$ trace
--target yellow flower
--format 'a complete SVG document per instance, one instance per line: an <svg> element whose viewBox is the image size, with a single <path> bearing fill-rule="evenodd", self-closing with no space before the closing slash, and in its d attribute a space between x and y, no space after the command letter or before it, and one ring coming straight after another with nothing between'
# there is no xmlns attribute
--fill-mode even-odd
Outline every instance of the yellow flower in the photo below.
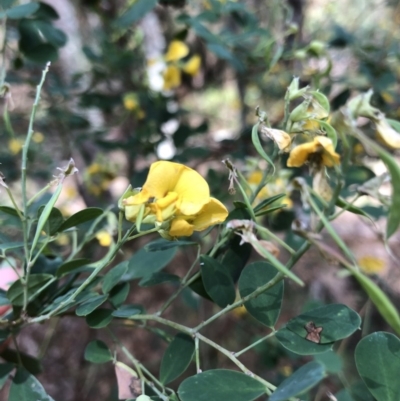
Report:
<svg viewBox="0 0 400 401"><path fill-rule="evenodd" d="M177 66L173 65L169 65L164 72L163 76L164 80L164 87L163 85L164 90L170 90L180 86L181 82L181 74L180 70Z"/></svg>
<svg viewBox="0 0 400 401"><path fill-rule="evenodd" d="M189 54L189 49L187 45L183 42L178 40L173 40L170 44L164 57L166 62L177 61L185 57Z"/></svg>
<svg viewBox="0 0 400 401"><path fill-rule="evenodd" d="M339 164L340 160L340 156L335 151L331 139L323 136L316 136L312 142L307 142L297 146L291 151L287 163L287 167L299 167L308 162L313 162L319 165L323 165L329 167Z"/></svg>
<svg viewBox="0 0 400 401"><path fill-rule="evenodd" d="M10 152L14 155L18 154L21 150L24 142L22 140L14 138L13 138L9 140L8 145Z"/></svg>
<svg viewBox="0 0 400 401"><path fill-rule="evenodd" d="M111 245L112 241L112 237L109 232L105 230L102 230L98 232L97 231L96 238L99 242L100 246L107 247L108 247Z"/></svg>
<svg viewBox="0 0 400 401"><path fill-rule="evenodd" d="M385 269L386 265L385 266L385 261L376 257L372 256L363 256L365 257L361 257L358 261L359 267L367 274L376 274L380 273Z"/></svg>
<svg viewBox="0 0 400 401"><path fill-rule="evenodd" d="M136 94L135 94L131 92L130 93L126 93L123 98L123 103L126 110L132 111L136 110L139 106L139 105Z"/></svg>
<svg viewBox="0 0 400 401"><path fill-rule="evenodd" d="M32 139L35 143L39 143L43 142L44 138L44 135L40 132L34 132L32 136Z"/></svg>
<svg viewBox="0 0 400 401"><path fill-rule="evenodd" d="M382 117L376 121L376 129L378 137L383 141L385 145L386 145L392 149L400 149L400 133L395 130L388 122L384 117Z"/></svg>
<svg viewBox="0 0 400 401"><path fill-rule="evenodd" d="M201 59L199 55L194 55L186 62L182 68L183 71L188 74L192 76L193 76L197 75L200 69L201 65Z"/></svg>
<svg viewBox="0 0 400 401"><path fill-rule="evenodd" d="M208 184L200 174L190 168L180 164L167 161L159 161L151 165L148 177L141 191L137 194L129 197L123 201L125 208L125 216L128 221L136 222L138 215L144 207L143 223L151 223L158 225L172 237L189 236L195 231L201 231L212 225L220 223L226 219L228 212L224 205L215 198L210 197Z"/></svg>

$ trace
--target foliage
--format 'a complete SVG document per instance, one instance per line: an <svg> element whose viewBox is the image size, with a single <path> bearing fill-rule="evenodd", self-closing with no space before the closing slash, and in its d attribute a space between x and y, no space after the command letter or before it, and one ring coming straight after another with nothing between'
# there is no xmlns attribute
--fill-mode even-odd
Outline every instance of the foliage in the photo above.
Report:
<svg viewBox="0 0 400 401"><path fill-rule="evenodd" d="M332 37L303 43L294 40L301 26L296 25L296 11L285 3L273 2L263 10L260 2L209 0L202 2L154 0L83 2L83 15L97 21L89 27L91 39L82 44L86 70L65 64L64 48L70 39L58 22L63 17L48 3L2 0L0 14L4 30L0 83L3 106L1 169L0 298L0 388L10 401L51 400L44 376L37 378L45 353L35 356L22 352L25 333L40 325L49 329L71 316L100 336L87 343L81 357L91 366L113 366L119 399L200 401L268 399L274 401L315 399L325 392L331 400L397 401L400 396L396 378L400 348L400 316L388 284L380 273L383 264L359 259L337 230L337 219L343 214L356 216L376 232L391 258L397 260L392 244L400 225L400 128L394 84L399 65L388 56L400 54L395 46L379 47L379 37L370 42L336 25ZM297 295L314 284L298 266L311 247L318 253L319 267L333 270L339 281L351 282L358 301L352 308L340 300L318 299L307 303ZM237 86L235 130L217 146L211 134L226 124L232 132L229 110L220 102L230 75ZM134 335L142 330L158 347L156 357L138 358L126 343L121 327ZM337 77L334 50L344 46L358 63L357 74ZM33 105L14 108L16 87L29 99L29 87L36 86ZM244 329L243 339L229 327L231 322ZM371 325L372 312L382 321ZM70 160L53 174L62 159ZM385 229L378 228L378 219L385 220ZM386 171L376 175L376 164Z"/></svg>

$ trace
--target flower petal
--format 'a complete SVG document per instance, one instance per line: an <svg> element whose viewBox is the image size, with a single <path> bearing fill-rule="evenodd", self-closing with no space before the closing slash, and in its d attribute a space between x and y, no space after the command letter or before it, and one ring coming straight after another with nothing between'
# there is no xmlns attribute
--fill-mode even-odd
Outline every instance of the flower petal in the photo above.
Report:
<svg viewBox="0 0 400 401"><path fill-rule="evenodd" d="M400 133L395 130L387 121L384 117L383 117L376 121L376 128L378 136L386 145L392 149L400 149Z"/></svg>
<svg viewBox="0 0 400 401"><path fill-rule="evenodd" d="M192 76L196 76L199 71L201 66L201 60L200 56L196 54L197 55L192 56L185 64L182 69L184 72Z"/></svg>
<svg viewBox="0 0 400 401"><path fill-rule="evenodd" d="M181 73L178 67L174 65L168 65L163 74L164 82L163 89L166 90L171 90L175 88L180 86L181 82Z"/></svg>
<svg viewBox="0 0 400 401"><path fill-rule="evenodd" d="M165 61L169 62L172 61L177 61L187 56L189 52L189 48L188 47L184 42L178 40L174 40L169 44L167 52L165 55Z"/></svg>
<svg viewBox="0 0 400 401"><path fill-rule="evenodd" d="M194 226L186 221L185 219L181 218L176 218L178 219L174 219L171 223L171 226L169 231L169 235L173 237L188 236L192 235L194 230Z"/></svg>
<svg viewBox="0 0 400 401"><path fill-rule="evenodd" d="M207 228L212 225L220 223L224 221L228 215L228 212L225 206L218 200L214 198L210 198L210 200L203 208L198 216L193 220L194 230L197 231L201 231Z"/></svg>
<svg viewBox="0 0 400 401"><path fill-rule="evenodd" d="M290 155L287 161L287 166L290 167L299 167L303 165L311 154L316 152L318 148L318 144L313 141L314 142L309 142L296 146L290 153Z"/></svg>

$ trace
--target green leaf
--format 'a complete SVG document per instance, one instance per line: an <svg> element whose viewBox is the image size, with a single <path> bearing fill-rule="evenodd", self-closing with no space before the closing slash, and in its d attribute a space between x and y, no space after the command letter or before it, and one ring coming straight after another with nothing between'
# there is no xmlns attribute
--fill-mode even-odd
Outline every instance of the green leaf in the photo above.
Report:
<svg viewBox="0 0 400 401"><path fill-rule="evenodd" d="M76 315L79 316L86 316L91 313L101 305L108 299L108 295L96 295L91 298L80 305L78 307L76 310Z"/></svg>
<svg viewBox="0 0 400 401"><path fill-rule="evenodd" d="M180 282L180 278L178 276L171 274L163 272L157 272L148 277L144 277L138 284L142 287L148 287L160 284L169 282L170 283L178 283Z"/></svg>
<svg viewBox="0 0 400 401"><path fill-rule="evenodd" d="M58 277L62 277L71 273L76 273L77 269L90 263L90 261L91 260L82 258L83 259L77 259L69 261L63 264L57 269L56 276Z"/></svg>
<svg viewBox="0 0 400 401"><path fill-rule="evenodd" d="M147 252L154 252L166 250L172 248L183 246L199 245L197 244L199 243L192 241L185 241L181 240L173 241L163 239L159 239L148 244L144 247Z"/></svg>
<svg viewBox="0 0 400 401"><path fill-rule="evenodd" d="M400 339L391 333L381 332L376 332L363 338L358 344L355 351L355 359L358 372L371 393L375 397L377 401L396 401L400 400L399 372L400 372Z"/></svg>
<svg viewBox="0 0 400 401"><path fill-rule="evenodd" d="M10 388L8 401L54 401L45 391L42 385L36 378L23 368L17 368L16 373L12 381Z"/></svg>
<svg viewBox="0 0 400 401"><path fill-rule="evenodd" d="M177 251L177 247L165 250L156 252L147 252L144 248L135 253L131 259L129 260L127 273L123 276L123 280L127 281L131 280L150 276L154 273L164 268L174 257Z"/></svg>
<svg viewBox="0 0 400 401"><path fill-rule="evenodd" d="M252 141L254 146L256 150L263 159L272 166L273 170L272 174L275 174L275 166L273 162L270 158L265 152L262 146L261 142L259 138L258 131L259 123L258 123L252 127Z"/></svg>
<svg viewBox="0 0 400 401"><path fill-rule="evenodd" d="M313 387L325 377L324 367L319 362L310 362L303 366L282 382L269 398L269 401L284 401L296 396L304 393Z"/></svg>
<svg viewBox="0 0 400 401"><path fill-rule="evenodd" d="M320 354L318 354L314 356L314 360L320 363L325 366L326 371L332 373L340 373L343 367L343 361L340 355L337 354L333 351L327 351L327 352Z"/></svg>
<svg viewBox="0 0 400 401"><path fill-rule="evenodd" d="M269 327L273 327L275 324L279 316L282 302L284 285L282 280L267 291L244 303L244 305L249 314L263 324ZM252 293L259 287L271 281L276 275L276 269L270 264L266 262L254 262L244 268L238 283L240 294L242 298Z"/></svg>
<svg viewBox="0 0 400 401"><path fill-rule="evenodd" d="M49 235L52 236L57 233L59 228L64 221L62 214L59 209L53 207L48 218L48 220L46 223L44 231ZM45 206L42 206L38 211L38 217L39 219L43 211Z"/></svg>
<svg viewBox="0 0 400 401"><path fill-rule="evenodd" d="M67 219L59 228L60 232L87 222L95 219L103 214L103 210L99 208L92 207L80 211L76 213Z"/></svg>
<svg viewBox="0 0 400 401"><path fill-rule="evenodd" d="M12 364L8 363L3 363L1 364L0 365L0 390L2 389L8 378L11 371L16 367Z"/></svg>
<svg viewBox="0 0 400 401"><path fill-rule="evenodd" d="M332 349L334 343L327 344L323 344L315 343L304 338L289 330L285 326L277 331L276 336L281 345L290 351L300 355L313 355L326 352Z"/></svg>
<svg viewBox="0 0 400 401"><path fill-rule="evenodd" d="M268 198L261 201L258 205L254 207L254 212L256 213L262 210L271 204L287 196L285 193L282 193Z"/></svg>
<svg viewBox="0 0 400 401"><path fill-rule="evenodd" d="M219 401L223 400L236 401L251 401L266 393L265 385L245 374L240 372L222 369L215 370L209 370L188 378L182 382L178 389L178 394L181 401Z"/></svg>
<svg viewBox="0 0 400 401"><path fill-rule="evenodd" d="M115 317L126 318L142 313L143 309L140 305L123 305L118 308L118 310L113 311L112 315Z"/></svg>
<svg viewBox="0 0 400 401"><path fill-rule="evenodd" d="M49 274L32 274L29 276L28 287L28 299L34 295L36 291L40 289L44 284L53 278L53 276ZM7 292L7 296L13 305L18 306L23 306L23 299L24 287L19 279L13 283L10 287Z"/></svg>
<svg viewBox="0 0 400 401"><path fill-rule="evenodd" d="M313 95L313 96L317 101L323 108L323 109L329 113L330 111L330 104L328 99L322 92L316 91L309 91L309 93Z"/></svg>
<svg viewBox="0 0 400 401"><path fill-rule="evenodd" d="M114 24L113 24L115 28L127 28L144 17L144 16L154 8L157 3L157 0L137 0L127 11L115 20Z"/></svg>
<svg viewBox="0 0 400 401"><path fill-rule="evenodd" d="M113 310L109 309L101 308L97 309L86 316L86 322L90 328L98 329L106 327L112 321L113 315L112 316Z"/></svg>
<svg viewBox="0 0 400 401"><path fill-rule="evenodd" d="M15 365L19 365L21 361L24 368L29 372L34 375L38 374L42 372L42 366L39 360L31 356L20 351L19 353L15 350L8 348L1 352L1 358L8 362L9 362Z"/></svg>
<svg viewBox="0 0 400 401"><path fill-rule="evenodd" d="M234 283L228 269L216 260L206 255L200 255L201 276L206 292L215 303L222 308L234 302L236 296Z"/></svg>
<svg viewBox="0 0 400 401"><path fill-rule="evenodd" d="M19 248L24 246L24 243L22 242L6 242L8 243L4 243L0 244L0 250L6 251L10 249L14 249Z"/></svg>
<svg viewBox="0 0 400 401"><path fill-rule="evenodd" d="M102 288L103 293L109 293L120 281L123 275L127 272L128 266L127 264L119 264L111 269L111 270L107 272L103 279Z"/></svg>
<svg viewBox="0 0 400 401"><path fill-rule="evenodd" d="M112 354L108 347L104 342L99 340L95 340L90 342L85 349L84 356L85 360L96 364L100 364L108 362L113 360Z"/></svg>
<svg viewBox="0 0 400 401"><path fill-rule="evenodd" d="M18 213L17 213L16 209L13 208L8 206L0 206L0 211L2 211L2 212L10 215L15 217L19 217ZM22 210L20 213L23 215Z"/></svg>
<svg viewBox="0 0 400 401"><path fill-rule="evenodd" d="M5 12L6 16L11 19L20 19L29 16L35 12L39 9L39 4L36 2L33 2L29 3L13 7Z"/></svg>
<svg viewBox="0 0 400 401"><path fill-rule="evenodd" d="M309 322L313 322L316 327L322 328L320 335L320 343L322 344L331 343L346 338L360 328L361 322L360 316L354 311L345 305L339 304L330 304L306 312L290 320L286 325L287 328L297 334L302 338L306 338L308 332L305 327Z"/></svg>
<svg viewBox="0 0 400 401"><path fill-rule="evenodd" d="M397 334L400 334L400 318L399 313L397 309L384 291L373 281L368 277L361 272L353 268L351 271L353 275L357 280L379 312L386 321L393 329Z"/></svg>
<svg viewBox="0 0 400 401"><path fill-rule="evenodd" d="M336 148L337 144L337 134L335 129L328 123L324 121L315 119L310 119L310 121L312 121L316 122L325 130L327 137L331 139L333 144L334 149Z"/></svg>
<svg viewBox="0 0 400 401"><path fill-rule="evenodd" d="M34 237L30 251L31 257L35 249L45 225L49 218L52 210L61 192L62 188L62 184L60 183L53 194L50 199L45 206L39 218L36 229Z"/></svg>
<svg viewBox="0 0 400 401"><path fill-rule="evenodd" d="M125 283L121 283L117 285L113 288L109 294L109 302L116 308L120 307L125 301L129 293L130 289L130 284L126 282Z"/></svg>
<svg viewBox="0 0 400 401"><path fill-rule="evenodd" d="M194 355L195 349L195 344L192 337L183 333L178 333L171 342L164 353L160 368L160 379L161 383L166 384L170 383L186 371Z"/></svg>

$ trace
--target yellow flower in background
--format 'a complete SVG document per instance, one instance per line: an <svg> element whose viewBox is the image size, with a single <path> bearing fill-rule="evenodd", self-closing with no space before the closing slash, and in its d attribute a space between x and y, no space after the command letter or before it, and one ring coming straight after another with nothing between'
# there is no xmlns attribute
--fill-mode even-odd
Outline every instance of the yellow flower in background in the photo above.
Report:
<svg viewBox="0 0 400 401"><path fill-rule="evenodd" d="M13 138L8 141L8 147L11 153L14 155L18 154L21 150L23 146L24 142L21 139Z"/></svg>
<svg viewBox="0 0 400 401"><path fill-rule="evenodd" d="M287 167L299 167L308 162L313 162L317 164L332 167L340 163L340 156L335 152L332 141L330 138L322 136L316 136L313 141L304 143L297 146L291 150L287 163Z"/></svg>
<svg viewBox="0 0 400 401"><path fill-rule="evenodd" d="M166 90L170 90L180 86L181 82L181 72L179 68L175 65L169 65L164 72L163 76L164 80L164 84L163 89Z"/></svg>
<svg viewBox="0 0 400 401"><path fill-rule="evenodd" d="M133 111L137 110L139 106L139 103L136 94L132 92L128 92L130 93L126 93L123 98L123 103L126 110Z"/></svg>
<svg viewBox="0 0 400 401"><path fill-rule="evenodd" d="M100 230L102 231L97 232L95 237L99 242L100 246L104 247L108 247L111 245L112 241L112 237L109 232L105 230Z"/></svg>
<svg viewBox="0 0 400 401"><path fill-rule="evenodd" d="M200 69L201 65L201 59L199 55L194 55L186 62L182 68L183 71L188 74L192 76L193 76L197 75Z"/></svg>
<svg viewBox="0 0 400 401"><path fill-rule="evenodd" d="M170 62L177 61L185 57L189 54L189 48L184 42L177 40L173 40L170 44L164 57L166 62Z"/></svg>
<svg viewBox="0 0 400 401"><path fill-rule="evenodd" d="M369 275L382 273L385 269L386 265L385 261L379 258L372 256L365 256L358 259L358 262L359 266L364 273L369 274Z"/></svg>
<svg viewBox="0 0 400 401"><path fill-rule="evenodd" d="M383 117L375 121L376 127L376 131L379 139L386 145L392 149L400 149L400 133L395 130L388 122L385 117Z"/></svg>
<svg viewBox="0 0 400 401"><path fill-rule="evenodd" d="M83 177L87 190L88 188L89 193L95 196L100 196L104 192L108 190L110 184L116 177L115 168L108 163L104 162L94 162L86 168Z"/></svg>
<svg viewBox="0 0 400 401"><path fill-rule="evenodd" d="M32 136L32 138L33 142L38 143L42 143L44 140L44 135L40 132L34 132Z"/></svg>
<svg viewBox="0 0 400 401"><path fill-rule="evenodd" d="M148 177L141 191L137 194L126 198L123 202L125 209L125 216L128 221L136 222L139 214L144 207L143 223L160 224L170 237L188 236L192 235L193 231L201 231L215 224L221 223L226 219L228 212L224 205L215 198L210 197L209 186L203 177L194 170L184 165L167 161L159 161L151 165Z"/></svg>

